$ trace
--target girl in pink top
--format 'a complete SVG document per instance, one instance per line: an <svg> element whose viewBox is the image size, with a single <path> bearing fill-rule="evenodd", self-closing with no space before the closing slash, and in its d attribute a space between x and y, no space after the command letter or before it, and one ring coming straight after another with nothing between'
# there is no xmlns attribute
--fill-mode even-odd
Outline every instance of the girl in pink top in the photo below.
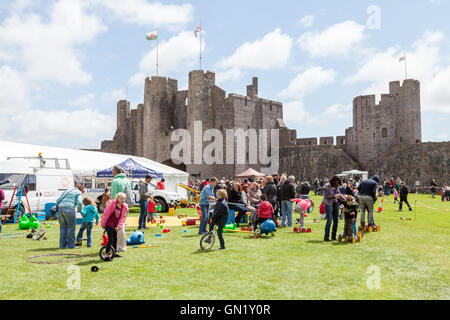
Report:
<svg viewBox="0 0 450 320"><path fill-rule="evenodd" d="M117 251L117 231L121 229L125 223L128 207L125 202L126 196L124 193L118 193L116 196L116 200L110 202L110 203L104 211L101 220L101 224L102 228L106 231L108 238L108 242L106 248L106 253L105 258L110 261L109 253L111 249L111 245ZM116 253L116 257L118 256Z"/></svg>

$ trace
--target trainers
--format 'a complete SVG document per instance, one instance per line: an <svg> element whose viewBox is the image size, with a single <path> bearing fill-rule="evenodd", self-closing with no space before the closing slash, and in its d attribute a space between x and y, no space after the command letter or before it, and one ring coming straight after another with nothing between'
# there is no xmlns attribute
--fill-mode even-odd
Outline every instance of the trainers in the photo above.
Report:
<svg viewBox="0 0 450 320"><path fill-rule="evenodd" d="M219 250L225 250L225 248L221 248L223 247L219 248L217 249Z"/></svg>

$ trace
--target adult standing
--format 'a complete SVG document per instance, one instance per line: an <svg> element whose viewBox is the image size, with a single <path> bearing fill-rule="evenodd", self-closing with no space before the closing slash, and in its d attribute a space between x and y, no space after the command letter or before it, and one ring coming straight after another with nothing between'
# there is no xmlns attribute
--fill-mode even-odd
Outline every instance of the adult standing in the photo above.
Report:
<svg viewBox="0 0 450 320"><path fill-rule="evenodd" d="M246 207L248 212L250 212L250 220L252 224L256 219L257 217L257 210L256 208L252 206L250 199L249 192L249 187L248 183L244 183L242 186L242 190L241 195L242 201Z"/></svg>
<svg viewBox="0 0 450 320"><path fill-rule="evenodd" d="M139 224L138 228L139 230L143 229L147 229L146 225L146 221L148 202L150 196L149 189L149 184L152 180L152 177L149 175L147 175L144 181L140 181L139 184L139 194L140 198L139 202L140 206L140 211Z"/></svg>
<svg viewBox="0 0 450 320"><path fill-rule="evenodd" d="M113 173L114 179L111 185L111 197L115 200L118 193L126 193L125 190L127 189L131 190L131 184L127 177L120 166L114 166L112 170L112 175ZM125 230L125 222L117 233L117 252L126 251L127 248ZM127 208L127 215L129 210L131 208Z"/></svg>
<svg viewBox="0 0 450 320"><path fill-rule="evenodd" d="M2 210L2 204L5 199L5 195L3 190L1 188L0 191L0 214ZM6 180L0 181L0 186L7 183L10 183L10 180L8 179ZM0 216L0 234L2 231L2 219Z"/></svg>
<svg viewBox="0 0 450 320"><path fill-rule="evenodd" d="M434 200L436 195L437 189L437 184L435 180L436 179L432 179L431 186L431 191L432 197Z"/></svg>
<svg viewBox="0 0 450 320"><path fill-rule="evenodd" d="M265 181L265 185L262 191L262 193L266 195L267 197L267 201L271 204L273 208L275 208L277 201L277 187L272 176L267 176ZM277 216L276 212L274 212L272 217L276 225L278 226Z"/></svg>
<svg viewBox="0 0 450 320"><path fill-rule="evenodd" d="M334 175L323 187L323 201L322 201L325 205L326 216L326 220L324 240L326 242L330 241L330 232L331 224L333 224L332 228L331 237L331 242L336 240L338 226L339 214L339 210L338 199L344 197L339 193L338 188L342 183L340 177Z"/></svg>
<svg viewBox="0 0 450 320"><path fill-rule="evenodd" d="M368 226L375 226L374 221L373 213L374 205L377 199L377 188L380 181L379 177L376 175L371 178L363 181L362 181L358 187L359 199L361 210L361 228L364 228L366 226L365 221L365 211L369 212L368 213Z"/></svg>
<svg viewBox="0 0 450 320"><path fill-rule="evenodd" d="M209 211L210 201L215 201L214 193L214 189L215 187L218 183L218 179L214 177L210 179L210 183L205 186L202 191L200 195L199 206L200 206L202 215L199 230L199 235L203 235L207 233L207 232L206 228L208 223L209 217Z"/></svg>
<svg viewBox="0 0 450 320"><path fill-rule="evenodd" d="M56 200L56 205L58 209L58 219L60 226L60 237L59 248L63 249L66 248L72 249L76 247L75 242L76 218L77 209L78 211L82 211L82 194L84 193L84 189L81 185L77 185L77 186L62 193L60 197Z"/></svg>
<svg viewBox="0 0 450 320"><path fill-rule="evenodd" d="M280 188L281 212L282 210L282 227L286 227L286 218L287 220L288 227L292 227L293 199L295 199L295 186L294 188L295 176L289 176Z"/></svg>
<svg viewBox="0 0 450 320"><path fill-rule="evenodd" d="M400 198L399 211L402 211L402 206L404 201L406 203L409 209L409 211L413 211L408 201L408 195L409 191L404 182L401 183L400 194Z"/></svg>

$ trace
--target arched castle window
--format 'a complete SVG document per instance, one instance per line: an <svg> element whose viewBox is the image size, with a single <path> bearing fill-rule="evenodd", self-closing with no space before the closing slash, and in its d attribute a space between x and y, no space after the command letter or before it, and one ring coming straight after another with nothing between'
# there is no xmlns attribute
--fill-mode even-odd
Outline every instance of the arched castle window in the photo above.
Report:
<svg viewBox="0 0 450 320"><path fill-rule="evenodd" d="M387 128L383 128L382 131L382 137L385 138L387 137Z"/></svg>
<svg viewBox="0 0 450 320"><path fill-rule="evenodd" d="M247 106L247 97L245 97L245 106Z"/></svg>

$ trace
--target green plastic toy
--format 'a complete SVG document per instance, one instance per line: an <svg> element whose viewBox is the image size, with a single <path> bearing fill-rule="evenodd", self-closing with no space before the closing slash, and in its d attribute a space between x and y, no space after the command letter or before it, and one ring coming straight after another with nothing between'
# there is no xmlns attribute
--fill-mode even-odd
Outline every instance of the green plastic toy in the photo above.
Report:
<svg viewBox="0 0 450 320"><path fill-rule="evenodd" d="M26 230L36 228L34 229L39 229L40 224L37 218L33 215L32 214L29 220L26 215L23 215L19 222L19 230Z"/></svg>
<svg viewBox="0 0 450 320"><path fill-rule="evenodd" d="M224 230L236 230L237 228L237 224L229 224L224 226Z"/></svg>

